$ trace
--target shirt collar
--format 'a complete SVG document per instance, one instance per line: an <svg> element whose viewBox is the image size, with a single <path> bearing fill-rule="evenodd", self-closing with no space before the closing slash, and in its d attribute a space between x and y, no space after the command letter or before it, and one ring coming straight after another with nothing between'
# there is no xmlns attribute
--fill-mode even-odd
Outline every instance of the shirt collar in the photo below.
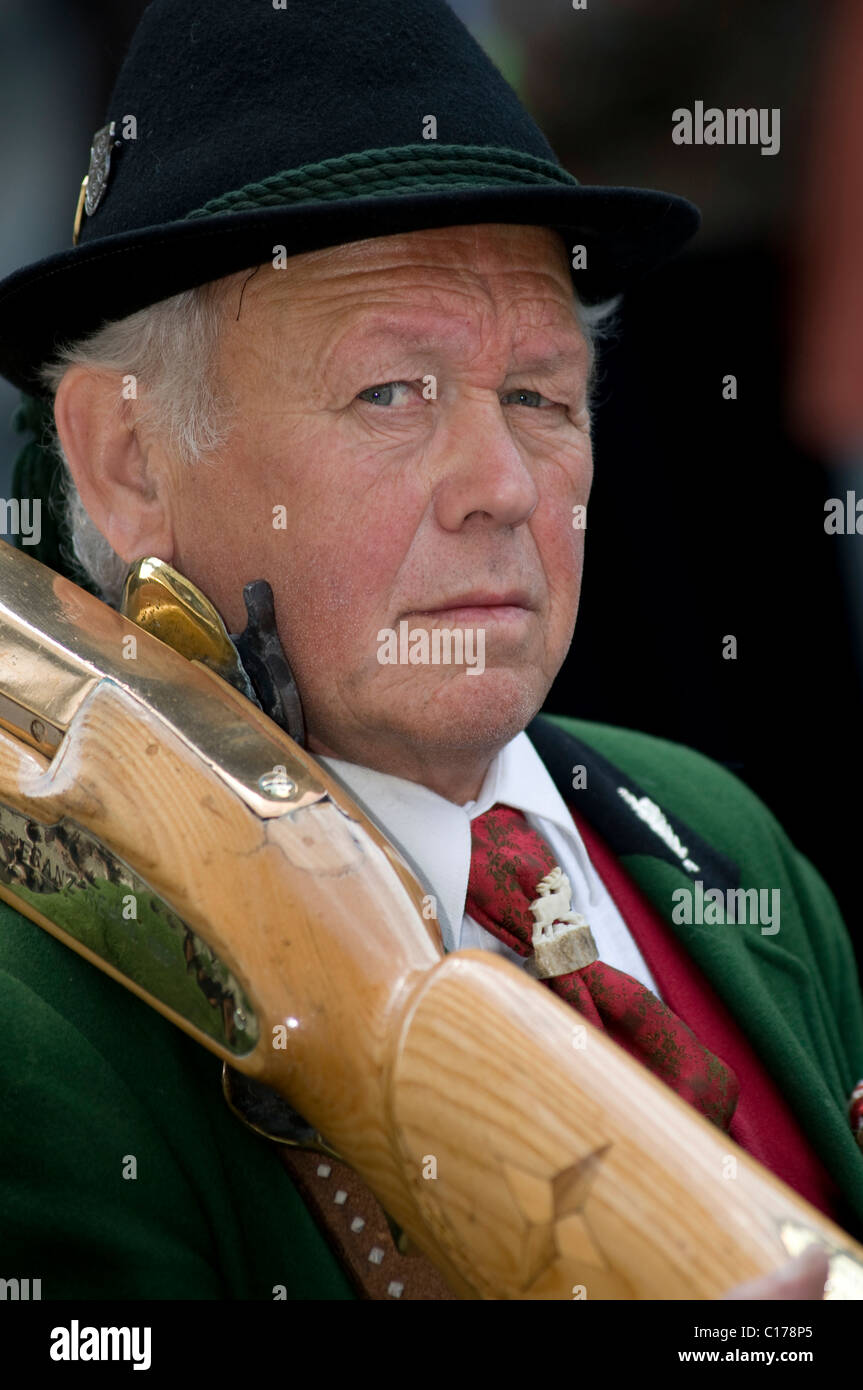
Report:
<svg viewBox="0 0 863 1390"><path fill-rule="evenodd" d="M470 821L499 802L555 825L566 838L576 854L583 852L580 838L565 803L527 734L523 730L496 755L489 767L477 800L458 806L423 785L339 759L321 756L318 760L330 770L401 853L428 893L433 894L446 950L457 949L470 872L471 840Z"/></svg>

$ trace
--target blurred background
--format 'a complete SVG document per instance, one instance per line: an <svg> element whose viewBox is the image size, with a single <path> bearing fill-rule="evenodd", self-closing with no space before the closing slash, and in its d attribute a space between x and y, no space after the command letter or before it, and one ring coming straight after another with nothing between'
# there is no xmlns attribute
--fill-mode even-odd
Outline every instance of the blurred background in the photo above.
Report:
<svg viewBox="0 0 863 1390"><path fill-rule="evenodd" d="M575 642L546 707L554 711L638 729L690 745L728 766L757 792L832 886L863 958L857 875L863 674L863 537L825 533L826 500L863 495L863 7L851 0L589 0L582 11L566 0L452 0L455 9L512 82L565 164L582 182L662 187L695 200L705 222L691 250L626 296L618 332L604 351L595 429L596 478L588 518L585 583ZM110 87L144 0L4 0L0 12L0 275L71 244L72 220L93 134L104 122ZM671 139L673 110L707 106L781 109L781 147L773 157L750 145L678 146ZM18 394L0 381L0 496L8 496L10 465L21 443L10 425ZM736 377L737 399L723 399L723 378ZM737 659L722 658L728 636L736 637Z"/></svg>

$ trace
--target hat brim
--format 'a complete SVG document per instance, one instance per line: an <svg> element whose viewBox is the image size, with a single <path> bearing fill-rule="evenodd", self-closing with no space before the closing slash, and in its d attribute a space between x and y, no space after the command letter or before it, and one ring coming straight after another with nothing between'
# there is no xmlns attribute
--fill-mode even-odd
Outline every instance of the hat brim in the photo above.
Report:
<svg viewBox="0 0 863 1390"><path fill-rule="evenodd" d="M572 188L460 189L348 199L213 215L146 228L89 241L18 270L0 283L0 373L25 393L46 394L36 375L61 346L165 298L273 258L273 246L286 245L288 256L365 239L445 226L491 223L549 226L562 233L568 245L585 245L587 268L571 272L582 302L593 304L620 292L680 250L700 227L698 208L681 197L652 190L581 185Z"/></svg>

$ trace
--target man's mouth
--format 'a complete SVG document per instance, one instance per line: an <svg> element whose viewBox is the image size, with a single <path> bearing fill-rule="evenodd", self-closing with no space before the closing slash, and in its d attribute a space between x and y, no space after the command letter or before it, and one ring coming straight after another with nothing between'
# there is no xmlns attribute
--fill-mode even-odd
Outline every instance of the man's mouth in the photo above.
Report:
<svg viewBox="0 0 863 1390"><path fill-rule="evenodd" d="M506 621L522 617L533 608L529 595L524 591L517 590L494 592L478 590L447 598L426 608L413 610L407 616L479 625L494 621Z"/></svg>

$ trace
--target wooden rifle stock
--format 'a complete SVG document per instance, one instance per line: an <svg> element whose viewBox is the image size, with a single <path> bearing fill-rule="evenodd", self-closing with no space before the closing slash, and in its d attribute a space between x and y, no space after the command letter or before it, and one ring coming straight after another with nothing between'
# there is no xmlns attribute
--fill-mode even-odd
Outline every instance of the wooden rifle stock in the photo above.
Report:
<svg viewBox="0 0 863 1390"><path fill-rule="evenodd" d="M863 1248L553 994L500 956L473 950L446 955L419 885L398 854L324 768L218 675L185 657L24 553L0 544L0 897L117 979L238 1070L277 1089L364 1179L383 1205L462 1297L500 1299L712 1299L737 1283L773 1270L815 1238L832 1250L829 1297L863 1297Z"/></svg>

